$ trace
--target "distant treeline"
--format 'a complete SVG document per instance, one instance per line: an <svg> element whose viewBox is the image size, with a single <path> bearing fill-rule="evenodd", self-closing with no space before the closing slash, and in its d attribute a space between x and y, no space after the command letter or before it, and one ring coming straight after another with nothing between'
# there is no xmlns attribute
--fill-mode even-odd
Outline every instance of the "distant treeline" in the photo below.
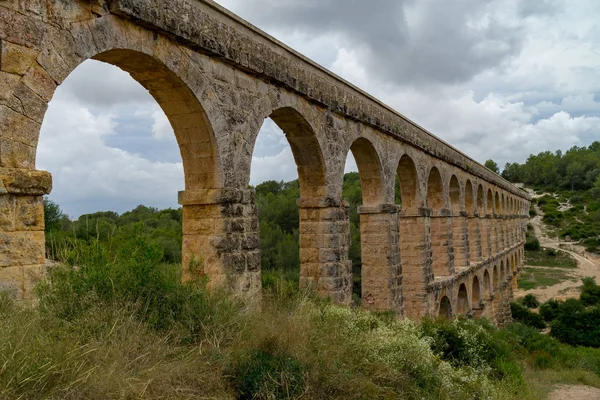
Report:
<svg viewBox="0 0 600 400"><path fill-rule="evenodd" d="M514 163L507 163L502 173L504 178L512 182L521 182L532 187L554 192L563 190L580 191L593 190L593 194L600 198L600 142L596 141L587 147L572 147L563 154L560 150L555 152L545 151L535 155L530 155L524 164Z"/></svg>
<svg viewBox="0 0 600 400"><path fill-rule="evenodd" d="M45 205L47 254L49 258L61 260L70 257L79 246L99 241L109 249L109 253L117 254L122 247L127 245L129 239L135 236L134 232L141 232L163 252L163 261L169 263L181 263L182 223L182 209L170 209L160 210L142 205L120 215L116 212L108 211L86 214L73 221L63 213L58 204L46 198ZM300 267L299 248L299 213L297 200L300 196L298 180L288 182L266 181L256 186L257 204L259 209L261 258L263 270L268 274L272 272L284 275L287 280L298 280ZM351 239L350 256L356 276L355 292L360 293L360 269L361 263L359 217L356 207L362 203L362 194L358 172L345 173L343 188L343 196L350 204L350 221Z"/></svg>

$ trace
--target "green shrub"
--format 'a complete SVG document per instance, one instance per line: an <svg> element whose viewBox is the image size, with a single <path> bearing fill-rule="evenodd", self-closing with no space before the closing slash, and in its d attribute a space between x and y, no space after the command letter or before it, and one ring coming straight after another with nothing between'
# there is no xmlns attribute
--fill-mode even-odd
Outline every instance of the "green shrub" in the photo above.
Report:
<svg viewBox="0 0 600 400"><path fill-rule="evenodd" d="M306 391L306 382L305 373L298 360L276 348L273 342L265 343L258 349L251 349L246 354L239 357L226 373L238 399L271 399L298 398Z"/></svg>
<svg viewBox="0 0 600 400"><path fill-rule="evenodd" d="M559 315L552 321L550 335L560 340L561 342L577 346L600 347L600 309L594 307L590 309L586 309L581 301L574 299L568 299L560 306Z"/></svg>
<svg viewBox="0 0 600 400"><path fill-rule="evenodd" d="M540 306L539 313L546 322L550 322L554 320L558 315L560 311L560 304L556 299L551 299L546 302Z"/></svg>
<svg viewBox="0 0 600 400"><path fill-rule="evenodd" d="M512 316L514 320L535 328L542 329L546 327L546 325L542 317L538 314L531 311L527 308L517 303L511 302L510 305Z"/></svg>
<svg viewBox="0 0 600 400"><path fill-rule="evenodd" d="M532 294L527 294L521 301L524 306L528 308L535 308L539 307L540 304L536 297Z"/></svg>
<svg viewBox="0 0 600 400"><path fill-rule="evenodd" d="M596 305L600 304L600 286L596 284L594 277L587 277L582 279L583 284L583 288L580 297L581 302L586 306Z"/></svg>
<svg viewBox="0 0 600 400"><path fill-rule="evenodd" d="M535 251L540 249L540 243L536 236L527 236L525 246L524 244L524 249L528 251Z"/></svg>

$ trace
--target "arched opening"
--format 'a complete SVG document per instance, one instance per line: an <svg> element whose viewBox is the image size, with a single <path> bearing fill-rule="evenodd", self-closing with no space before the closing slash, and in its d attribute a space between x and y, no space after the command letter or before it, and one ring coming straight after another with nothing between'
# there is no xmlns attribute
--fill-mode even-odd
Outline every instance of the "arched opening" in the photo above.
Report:
<svg viewBox="0 0 600 400"><path fill-rule="evenodd" d="M444 197L443 186L441 176L439 171L436 167L432 167L429 174L427 188L427 193L426 197L427 207L431 208L436 216L440 211L445 208L444 201Z"/></svg>
<svg viewBox="0 0 600 400"><path fill-rule="evenodd" d="M488 188L487 195L486 214L493 214L495 210L494 208L494 204L492 190Z"/></svg>
<svg viewBox="0 0 600 400"><path fill-rule="evenodd" d="M484 189L482 185L480 184L477 189L477 210L481 217L485 214L484 195Z"/></svg>
<svg viewBox="0 0 600 400"><path fill-rule="evenodd" d="M465 188L465 209L471 216L476 210L476 208L474 202L473 191L473 187L471 182L468 178L466 181Z"/></svg>
<svg viewBox="0 0 600 400"><path fill-rule="evenodd" d="M262 269L262 285L267 288L275 285L278 280L290 281L318 291L321 278L321 262L319 251L326 248L323 241L323 235L316 228L322 224L323 209L318 205L318 199L326 193L324 162L318 140L309 122L297 111L290 107L282 107L274 110L264 121L254 143L249 183L255 188L260 240L260 261ZM304 202L297 199L310 199Z"/></svg>
<svg viewBox="0 0 600 400"><path fill-rule="evenodd" d="M135 221L144 222L150 240L162 249L164 261L183 264L183 280L191 277L190 264L193 259L203 259L203 268L198 274L215 271L211 284L220 284L221 262L209 240L213 232L197 230L199 217L191 193L220 187L222 176L214 134L204 109L197 97L180 77L159 60L147 54L133 50L120 49L103 52L82 63L69 74L56 92L54 101L64 101L69 95L81 100L75 113L72 109L62 116L62 121L52 116L56 109L51 102L48 113L44 117L44 130L70 125L65 129L76 130L68 139L68 144L62 145L51 156L63 156L61 168L48 167L48 160L44 154L48 141L57 145L56 136L41 134L39 167L50 169L55 175L55 194L59 195L64 186L75 187L79 196L71 196L96 209L80 209L86 221L74 221L70 230L75 237L85 231L86 240L93 237L103 242L111 240L121 228ZM93 109L101 103L105 107L113 107L108 115L96 115ZM78 79L74 91L63 97L60 91L70 86L71 79ZM178 210L177 191L185 188L182 199L183 210ZM133 207L131 203L144 204L127 213L122 212ZM109 212L91 213L107 208L114 209ZM83 77L77 74L82 69L86 71ZM136 108L139 102L149 107ZM110 251L117 251L115 244Z"/></svg>
<svg viewBox="0 0 600 400"><path fill-rule="evenodd" d="M402 206L403 214L411 214L416 212L416 208L419 207L418 200L418 177L416 167L412 159L408 155L404 154L400 159L397 169L398 185L398 196L397 203L399 201Z"/></svg>
<svg viewBox="0 0 600 400"><path fill-rule="evenodd" d="M486 300L490 298L492 293L491 286L492 288L492 283L490 275L487 269L486 269L484 273L483 279L484 285L484 292L485 298Z"/></svg>
<svg viewBox="0 0 600 400"><path fill-rule="evenodd" d="M451 319L452 317L452 308L451 303L448 297L444 296L441 300L440 302L438 314L439 317L447 319Z"/></svg>
<svg viewBox="0 0 600 400"><path fill-rule="evenodd" d="M470 309L469 304L467 290L465 284L461 284L459 288L457 300L457 310L458 314L464 314L468 313Z"/></svg>
<svg viewBox="0 0 600 400"><path fill-rule="evenodd" d="M457 215L461 211L460 198L460 186L457 177L454 175L451 176L449 187L449 191L451 206L451 208L453 215Z"/></svg>
<svg viewBox="0 0 600 400"><path fill-rule="evenodd" d="M479 280L477 276L476 275L473 279L472 286L472 301L473 307L478 306L480 302L481 298L480 297L480 284Z"/></svg>
<svg viewBox="0 0 600 400"><path fill-rule="evenodd" d="M499 192L496 192L495 195L495 209L497 214L501 214L502 213L502 209L501 204Z"/></svg>
<svg viewBox="0 0 600 400"><path fill-rule="evenodd" d="M350 152L357 166L358 173L347 173L344 178L343 195L350 205L350 224L351 242L349 256L352 261L353 295L355 302L371 309L389 309L389 302L386 283L391 280L390 271L382 266L387 264L385 257L388 252L389 243L383 241L381 235L385 229L382 224L386 223L376 207L384 202L385 196L381 163L376 149L368 139L362 137L355 140L350 147ZM363 212L357 212L360 205ZM397 276L401 275L398 269Z"/></svg>
<svg viewBox="0 0 600 400"><path fill-rule="evenodd" d="M437 276L451 275L449 255L449 238L451 234L447 216L442 216L442 211L445 207L444 202L444 193L441 175L439 171L436 167L432 167L429 174L427 188L427 195L426 197L427 205L432 211L430 222L430 230L432 257L433 274Z"/></svg>

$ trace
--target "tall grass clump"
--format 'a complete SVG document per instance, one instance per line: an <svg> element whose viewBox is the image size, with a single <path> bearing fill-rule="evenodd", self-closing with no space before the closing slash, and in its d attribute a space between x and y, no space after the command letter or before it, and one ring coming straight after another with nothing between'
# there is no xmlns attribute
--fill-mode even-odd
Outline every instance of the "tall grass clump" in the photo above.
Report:
<svg viewBox="0 0 600 400"><path fill-rule="evenodd" d="M208 292L202 278L182 283L180 266L163 264L161 252L141 231L120 244L118 252L94 241L73 247L70 261L53 269L46 280L38 286L39 303L38 307L24 307L2 294L0 299L0 398L17 399L142 398L146 399L223 398L252 399L388 399L392 398L415 399L519 399L536 398L522 374L529 367L543 371L561 368L588 374L586 380L594 384L600 357L584 355L584 350L570 350L551 338L540 339L541 334L521 328L519 335L496 329L486 321L463 320L425 320L419 323L387 313L374 313L335 305L298 289L296 284L272 276L264 291L260 308L243 302L224 292ZM202 268L200 261L190 268Z"/></svg>

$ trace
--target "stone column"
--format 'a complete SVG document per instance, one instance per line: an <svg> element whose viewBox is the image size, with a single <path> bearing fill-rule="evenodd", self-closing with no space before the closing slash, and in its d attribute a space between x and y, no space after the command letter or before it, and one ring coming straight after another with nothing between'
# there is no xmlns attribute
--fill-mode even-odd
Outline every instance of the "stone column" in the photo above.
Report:
<svg viewBox="0 0 600 400"><path fill-rule="evenodd" d="M452 240L454 259L454 269L468 267L470 258L470 247L469 243L471 239L469 232L469 223L468 212L462 211L457 215L453 216L451 220L452 230Z"/></svg>
<svg viewBox="0 0 600 400"><path fill-rule="evenodd" d="M451 219L451 214L450 210L443 209L440 216L430 216L430 222L432 261L433 272L435 276L447 276L454 274L454 258L452 246Z"/></svg>
<svg viewBox="0 0 600 400"><path fill-rule="evenodd" d="M494 314L495 306L495 298L494 294L490 294L484 300L484 309L482 315L484 317L493 322L495 321L495 312Z"/></svg>
<svg viewBox="0 0 600 400"><path fill-rule="evenodd" d="M352 264L348 257L350 238L348 203L344 200L325 197L323 198L302 198L298 200L300 211L300 259L301 263L300 280L300 287L314 289L321 297L329 297L337 304L350 304L352 300Z"/></svg>
<svg viewBox="0 0 600 400"><path fill-rule="evenodd" d="M490 227L490 256L493 256L497 254L499 250L498 240L497 223L497 215L492 213L489 217Z"/></svg>
<svg viewBox="0 0 600 400"><path fill-rule="evenodd" d="M261 294L261 262L259 244L260 240L257 208L255 204L255 195L254 190L220 189L203 190L179 192L179 202L183 207L183 247L182 252L183 280L190 279L194 276L206 276L210 279L208 285L210 289L223 288L250 301L259 301Z"/></svg>
<svg viewBox="0 0 600 400"><path fill-rule="evenodd" d="M360 206L358 210L360 217L361 245L362 275L362 307L369 310L378 311L394 310L397 315L402 315L402 270L400 260L400 247L399 206L394 204L382 204L377 206Z"/></svg>
<svg viewBox="0 0 600 400"><path fill-rule="evenodd" d="M433 281L433 275L431 263L430 234L430 222L429 217L431 210L427 208L420 208L416 210L403 210L400 215L400 252L402 263L404 310L405 316L417 319L429 312L427 285Z"/></svg>
<svg viewBox="0 0 600 400"><path fill-rule="evenodd" d="M0 168L0 290L8 290L18 300L24 300L28 301L33 299L33 288L36 282L45 275L45 245L43 195L51 192L52 180L49 172L26 169L10 168Z"/></svg>
<svg viewBox="0 0 600 400"><path fill-rule="evenodd" d="M504 301L505 303L504 291L505 283L500 281L498 285L495 289L494 302L494 313L495 321L498 326L503 326L504 316Z"/></svg>

